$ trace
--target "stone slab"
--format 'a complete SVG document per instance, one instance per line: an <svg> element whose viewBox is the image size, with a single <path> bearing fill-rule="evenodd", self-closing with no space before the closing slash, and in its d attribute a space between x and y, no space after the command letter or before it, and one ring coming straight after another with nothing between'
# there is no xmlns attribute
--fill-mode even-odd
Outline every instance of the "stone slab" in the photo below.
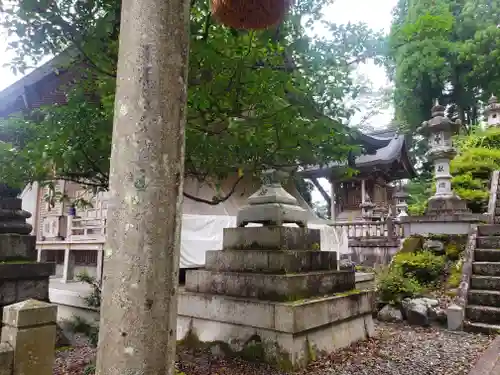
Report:
<svg viewBox="0 0 500 375"><path fill-rule="evenodd" d="M281 274L237 273L202 270L188 270L186 274L186 290L193 292L206 293L242 297L247 297L277 301L290 301L348 291L355 288L355 273L351 271L325 271L296 274Z"/></svg>
<svg viewBox="0 0 500 375"><path fill-rule="evenodd" d="M248 272L271 273L294 273L329 270L337 270L337 253L324 251L287 251L265 250L249 250L245 251L233 250L224 250L220 251L207 251L205 269L213 271Z"/></svg>
<svg viewBox="0 0 500 375"><path fill-rule="evenodd" d="M477 247L483 249L500 249L500 237L494 236L478 236L477 239Z"/></svg>
<svg viewBox="0 0 500 375"><path fill-rule="evenodd" d="M179 291L178 310L179 315L235 324L289 333L296 333L314 329L329 324L347 319L353 316L371 313L374 294L370 291L355 292L351 294L312 299L295 302L281 302L265 301L254 299L233 297L189 292L185 290Z"/></svg>
<svg viewBox="0 0 500 375"><path fill-rule="evenodd" d="M14 367L12 375L48 375L53 373L53 369L55 353L56 326L55 325L49 325L18 329L10 326L4 326L2 329L2 339L8 342L14 349Z"/></svg>
<svg viewBox="0 0 500 375"><path fill-rule="evenodd" d="M49 282L48 277L44 279L30 280L12 280L4 281L0 280L0 307L3 306L31 298L43 301L48 301L49 293Z"/></svg>
<svg viewBox="0 0 500 375"><path fill-rule="evenodd" d="M500 262L473 262L472 266L473 268L473 272L475 275L490 276L500 276Z"/></svg>
<svg viewBox="0 0 500 375"><path fill-rule="evenodd" d="M500 291L492 290L469 290L468 298L467 303L472 305L495 306L500 306Z"/></svg>
<svg viewBox="0 0 500 375"><path fill-rule="evenodd" d="M500 250L492 249L475 249L474 252L474 261L479 262L500 262Z"/></svg>
<svg viewBox="0 0 500 375"><path fill-rule="evenodd" d="M23 259L26 260L35 261L37 260L36 243L36 236L13 234L0 234L0 261L17 260Z"/></svg>
<svg viewBox="0 0 500 375"><path fill-rule="evenodd" d="M224 228L223 233L223 250L313 250L317 251L320 250L321 239L320 230L307 228L289 227L265 226L261 227L233 228Z"/></svg>
<svg viewBox="0 0 500 375"><path fill-rule="evenodd" d="M7 343L1 343L0 341L0 375L12 375L12 368L14 355L13 348Z"/></svg>
<svg viewBox="0 0 500 375"><path fill-rule="evenodd" d="M47 278L55 274L55 263L0 263L0 280L7 280L30 279L34 279Z"/></svg>
<svg viewBox="0 0 500 375"><path fill-rule="evenodd" d="M256 360L262 360L280 368L287 373L294 368L304 368L310 362L323 354L330 353L350 345L358 341L374 336L374 326L371 314L367 314L354 316L348 319L323 326L311 331L294 334L230 323L203 319L187 316L178 316L177 338L182 339L189 334L195 335L200 341L208 344L227 343L233 352L243 351L247 343L257 341L263 349L264 358L252 358Z"/></svg>
<svg viewBox="0 0 500 375"><path fill-rule="evenodd" d="M500 236L500 225L496 224L492 224L488 225L479 225L478 228L478 235L481 236Z"/></svg>
<svg viewBox="0 0 500 375"><path fill-rule="evenodd" d="M496 307L488 306L468 305L466 308L466 317L470 320L476 322L486 323L500 325L500 308Z"/></svg>
<svg viewBox="0 0 500 375"><path fill-rule="evenodd" d="M294 223L302 227L306 227L308 216L308 212L300 206L278 203L263 203L265 204L253 205L248 205L243 207L238 211L237 218L237 227L243 227L251 223L257 223L274 226L280 226L287 223Z"/></svg>
<svg viewBox="0 0 500 375"><path fill-rule="evenodd" d="M28 300L4 307L3 312L3 324L9 326L18 328L38 326L40 325L55 324L57 317L57 306L52 304L32 299Z"/></svg>
<svg viewBox="0 0 500 375"><path fill-rule="evenodd" d="M470 285L472 289L485 290L500 290L500 277L492 276L477 276L473 275L470 281Z"/></svg>

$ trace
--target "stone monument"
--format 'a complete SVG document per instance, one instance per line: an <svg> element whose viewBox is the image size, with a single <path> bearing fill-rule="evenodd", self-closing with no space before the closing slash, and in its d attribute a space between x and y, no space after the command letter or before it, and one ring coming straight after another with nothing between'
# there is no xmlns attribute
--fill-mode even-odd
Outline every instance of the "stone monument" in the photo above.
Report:
<svg viewBox="0 0 500 375"><path fill-rule="evenodd" d="M492 95L489 100L484 112L484 116L486 117L487 123L489 127L496 127L500 126L500 105L498 102L498 98L494 95Z"/></svg>
<svg viewBox="0 0 500 375"><path fill-rule="evenodd" d="M329 352L370 336L373 332L372 309L373 295L372 291L355 291L355 270L338 271L336 252L320 251L320 230L307 228L307 211L298 205L297 200L282 188L281 180L286 176L280 171L266 171L264 175L262 187L248 199L248 205L242 208L237 215L237 228L225 228L223 236L223 250L206 252L206 269L187 271L185 289L179 293L178 340L194 336L206 345L223 345L224 349L251 359L265 361L287 370L304 366L322 352Z"/></svg>
<svg viewBox="0 0 500 375"><path fill-rule="evenodd" d="M10 188L4 184L0 184L0 316L4 306L29 299L35 299L43 301L49 301L49 277L55 273L55 263L37 263L36 244L36 237L31 235L32 226L25 221L31 216L29 212L22 210L22 200L18 198L20 190Z"/></svg>
<svg viewBox="0 0 500 375"><path fill-rule="evenodd" d="M408 207L407 200L409 196L404 186L400 184L399 184L397 189L393 196L395 200L396 214L398 218L404 216L408 216Z"/></svg>
<svg viewBox="0 0 500 375"><path fill-rule="evenodd" d="M428 199L426 210L424 216L400 216L399 221L403 228L403 236L418 235L441 234L453 235L469 233L471 227L486 219L483 214L472 214L468 209L465 201L460 198L453 190L451 184L450 161L457 155L452 143L452 137L460 128L460 121L453 121L445 115L445 107L436 102L431 111L432 116L429 121L425 121L420 128L420 132L427 137L429 145L427 156L429 161L433 162L436 188L435 194Z"/></svg>
<svg viewBox="0 0 500 375"><path fill-rule="evenodd" d="M431 111L433 116L429 121L425 121L420 129L423 134L428 137L429 149L427 156L428 160L433 162L434 166L434 172L436 183L436 191L434 195L428 199L427 215L457 214L469 212L466 205L466 202L453 192L451 184L450 162L456 155L456 151L452 143L452 136L457 133L461 125L460 120L454 121L450 120L445 114L445 107L436 102Z"/></svg>

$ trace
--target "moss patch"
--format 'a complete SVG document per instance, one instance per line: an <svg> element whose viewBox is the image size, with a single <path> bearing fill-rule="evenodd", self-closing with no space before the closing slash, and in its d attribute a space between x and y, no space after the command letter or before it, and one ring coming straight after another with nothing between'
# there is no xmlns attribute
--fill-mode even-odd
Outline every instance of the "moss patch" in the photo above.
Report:
<svg viewBox="0 0 500 375"><path fill-rule="evenodd" d="M241 358L250 362L266 362L274 366L283 371L290 371L294 369L289 353L276 346L271 348L261 340L260 336L254 335L244 344L241 350L233 350L229 344L221 341L201 342L191 328L183 339L177 341L178 347L182 347L194 350L209 350L214 347L218 347L226 357L233 358Z"/></svg>

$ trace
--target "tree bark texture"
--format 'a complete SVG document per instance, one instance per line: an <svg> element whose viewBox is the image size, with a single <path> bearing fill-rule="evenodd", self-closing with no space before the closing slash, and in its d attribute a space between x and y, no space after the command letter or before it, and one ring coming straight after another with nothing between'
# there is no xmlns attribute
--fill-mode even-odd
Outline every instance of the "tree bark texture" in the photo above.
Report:
<svg viewBox="0 0 500 375"><path fill-rule="evenodd" d="M188 54L189 50L189 0L123 0L122 5L120 42L110 174L110 201L106 246L104 252L104 273L97 369L97 375L161 375L174 373L177 309L177 296L184 167L184 132L186 112Z"/></svg>

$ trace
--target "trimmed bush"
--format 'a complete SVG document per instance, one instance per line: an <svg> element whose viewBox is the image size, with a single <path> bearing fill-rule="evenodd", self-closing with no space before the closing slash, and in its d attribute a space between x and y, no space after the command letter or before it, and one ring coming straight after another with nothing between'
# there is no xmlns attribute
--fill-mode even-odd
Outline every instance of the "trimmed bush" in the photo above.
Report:
<svg viewBox="0 0 500 375"><path fill-rule="evenodd" d="M403 299L408 297L411 298L418 296L423 290L423 288L420 284L417 279L412 276L405 276L400 267L391 267L384 270L377 275L377 287L380 300L385 303L395 304L399 304Z"/></svg>
<svg viewBox="0 0 500 375"><path fill-rule="evenodd" d="M437 281L445 269L446 261L445 257L436 255L429 251L419 251L421 252L407 253L399 253L395 256L392 264L392 268L400 268L404 277L414 277L420 284L425 285L431 284Z"/></svg>

